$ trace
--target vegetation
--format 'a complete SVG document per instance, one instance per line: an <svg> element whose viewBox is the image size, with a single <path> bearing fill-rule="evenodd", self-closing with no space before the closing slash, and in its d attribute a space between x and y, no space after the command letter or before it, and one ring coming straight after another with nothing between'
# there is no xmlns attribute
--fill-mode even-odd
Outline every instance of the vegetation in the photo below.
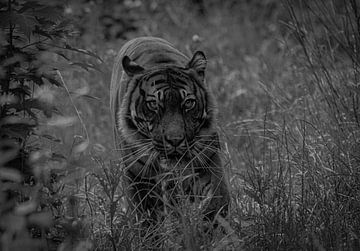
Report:
<svg viewBox="0 0 360 251"><path fill-rule="evenodd" d="M184 250L360 250L360 240L360 4L357 0L341 1L262 0L254 1L195 1L138 0L128 1L66 1L41 1L10 0L0 3L0 105L0 250L140 250L156 248ZM231 212L228 218L218 220L219 228L210 233L201 221L201 213L187 204L179 205L181 218L177 221L169 217L157 226L144 228L125 207L118 154L113 149L112 128L108 105L109 77L116 52L127 39L143 35L162 36L188 55L198 49L205 50L208 59L207 82L215 94L219 107L219 128L232 198Z"/></svg>

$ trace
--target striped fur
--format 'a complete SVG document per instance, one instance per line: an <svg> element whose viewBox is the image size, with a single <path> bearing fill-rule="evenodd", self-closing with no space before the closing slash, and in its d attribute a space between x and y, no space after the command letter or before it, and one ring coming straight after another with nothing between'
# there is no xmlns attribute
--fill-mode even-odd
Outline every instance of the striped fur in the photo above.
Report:
<svg viewBox="0 0 360 251"><path fill-rule="evenodd" d="M206 60L204 53L199 51L195 53L191 59L184 55L163 39L151 37L140 37L127 42L121 49L115 60L111 79L110 98L110 107L114 126L115 144L120 152L126 175L124 183L128 189L128 196L130 207L136 211L138 215L148 214L155 220L165 209L164 204L168 203L174 206L180 202L176 199L178 193L187 194L192 201L201 201L204 196L210 198L203 211L205 216L211 219L220 211L225 215L229 201L229 195L220 158L220 147L215 123L216 117L214 101L204 79Z"/></svg>

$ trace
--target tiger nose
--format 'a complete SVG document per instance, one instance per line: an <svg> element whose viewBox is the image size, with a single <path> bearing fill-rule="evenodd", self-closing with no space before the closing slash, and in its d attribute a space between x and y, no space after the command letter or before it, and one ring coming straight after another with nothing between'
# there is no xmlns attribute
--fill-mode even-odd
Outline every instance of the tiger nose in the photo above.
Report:
<svg viewBox="0 0 360 251"><path fill-rule="evenodd" d="M172 145L173 147L177 147L178 146L184 141L185 137L182 135L174 135L172 136L167 136L165 137L166 141Z"/></svg>

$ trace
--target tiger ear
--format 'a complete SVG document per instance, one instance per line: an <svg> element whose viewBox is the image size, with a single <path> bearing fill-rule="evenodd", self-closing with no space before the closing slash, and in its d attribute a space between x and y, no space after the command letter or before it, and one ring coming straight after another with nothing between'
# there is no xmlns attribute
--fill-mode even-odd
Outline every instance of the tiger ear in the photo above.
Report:
<svg viewBox="0 0 360 251"><path fill-rule="evenodd" d="M204 52L200 51L196 51L194 54L187 67L195 70L201 78L201 80L204 80L206 65L207 67L207 61Z"/></svg>
<svg viewBox="0 0 360 251"><path fill-rule="evenodd" d="M131 77L137 74L139 74L143 72L144 70L145 69L141 66L137 64L128 57L129 56L124 56L124 58L122 60L122 66L127 75Z"/></svg>

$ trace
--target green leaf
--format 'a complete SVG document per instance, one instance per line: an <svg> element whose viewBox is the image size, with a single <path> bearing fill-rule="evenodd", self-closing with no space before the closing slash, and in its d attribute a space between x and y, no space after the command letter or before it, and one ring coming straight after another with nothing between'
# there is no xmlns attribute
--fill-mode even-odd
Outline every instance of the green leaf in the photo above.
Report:
<svg viewBox="0 0 360 251"><path fill-rule="evenodd" d="M89 67L90 69L91 67L89 64L80 62L74 62L70 64L70 65L74 66L78 66L86 70L87 71L89 71Z"/></svg>
<svg viewBox="0 0 360 251"><path fill-rule="evenodd" d="M42 74L42 77L46 79L52 84L59 87L63 85L57 80L55 78L48 74Z"/></svg>
<svg viewBox="0 0 360 251"><path fill-rule="evenodd" d="M33 224L37 226L45 228L46 227L50 227L52 223L52 216L51 212L42 212L40 213L35 213L31 214L28 218L28 223Z"/></svg>
<svg viewBox="0 0 360 251"><path fill-rule="evenodd" d="M63 155L59 153L52 153L52 155L51 159L55 161L63 161L68 159Z"/></svg>
<svg viewBox="0 0 360 251"><path fill-rule="evenodd" d="M17 11L20 13L22 13L30 9L38 8L42 6L41 4L36 1L27 1L22 5L24 6Z"/></svg>
<svg viewBox="0 0 360 251"><path fill-rule="evenodd" d="M103 73L102 70L92 64L88 63L78 62L71 62L73 63L69 63L71 64L69 65L78 66L86 70L87 71L89 71L89 69L93 69L98 71L102 73Z"/></svg>
<svg viewBox="0 0 360 251"><path fill-rule="evenodd" d="M9 92L15 95L16 96L24 95L29 96L31 95L31 91L29 86L20 86L22 87L18 87L9 89Z"/></svg>
<svg viewBox="0 0 360 251"><path fill-rule="evenodd" d="M16 140L9 140L11 139L6 140L2 139L0 142L0 166L4 166L3 165L16 157L18 153L20 148L18 144L14 141ZM4 133L3 129L1 127L1 131L0 135Z"/></svg>
<svg viewBox="0 0 360 251"><path fill-rule="evenodd" d="M36 20L34 16L21 14L13 13L11 13L11 16L10 16L12 24L16 25L20 32L22 32L26 37L30 38L31 32L35 29L35 25L38 25L38 21Z"/></svg>
<svg viewBox="0 0 360 251"><path fill-rule="evenodd" d="M54 142L60 143L63 142L59 139L51 135L43 134L42 135L38 135L49 140L53 141Z"/></svg>
<svg viewBox="0 0 360 251"><path fill-rule="evenodd" d="M42 36L46 37L50 39L54 39L53 38L48 32L43 30L38 27L36 27L36 28L33 32L34 34L38 34Z"/></svg>
<svg viewBox="0 0 360 251"><path fill-rule="evenodd" d="M54 22L58 21L62 19L62 10L59 8L57 8L49 6L44 6L40 8L35 10L33 13L33 15L39 18L43 18Z"/></svg>
<svg viewBox="0 0 360 251"><path fill-rule="evenodd" d="M0 11L0 27L3 28L8 28L10 24L11 17L10 13L6 11L2 11L1 13Z"/></svg>
<svg viewBox="0 0 360 251"><path fill-rule="evenodd" d="M73 117L67 116L68 117L62 116L58 116L54 117L54 115L47 123L47 125L51 126L66 127L71 126L77 121L77 117Z"/></svg>
<svg viewBox="0 0 360 251"><path fill-rule="evenodd" d="M35 200L29 200L17 205L14 211L18 215L26 215L35 211L37 207L37 204Z"/></svg>
<svg viewBox="0 0 360 251"><path fill-rule="evenodd" d="M72 20L68 19L64 19L66 20L63 20L59 23L56 25L56 29L62 30L68 28L71 24L72 26Z"/></svg>
<svg viewBox="0 0 360 251"><path fill-rule="evenodd" d="M102 101L101 98L98 97L85 94L86 95L79 95L76 93L74 93L75 95L86 98L93 100L100 101ZM72 92L69 93L74 94Z"/></svg>
<svg viewBox="0 0 360 251"><path fill-rule="evenodd" d="M1 180L5 180L14 182L19 183L22 181L22 177L20 171L12 168L4 168L0 167L0 178Z"/></svg>
<svg viewBox="0 0 360 251"><path fill-rule="evenodd" d="M94 57L99 60L103 63L104 62L99 56L92 52L88 50L75 48L71 46L68 44L66 44L65 46L65 50L66 49L78 52L89 56Z"/></svg>
<svg viewBox="0 0 360 251"><path fill-rule="evenodd" d="M54 22L60 20L62 17L62 11L60 7L54 6L49 6L48 2L44 3L41 3L37 1L27 1L23 6L18 12L21 13L34 16L34 17L41 18L53 21Z"/></svg>
<svg viewBox="0 0 360 251"><path fill-rule="evenodd" d="M10 66L14 66L14 67L20 63L26 61L28 57L29 56L24 53L17 53L12 56L7 58L0 63L5 67Z"/></svg>
<svg viewBox="0 0 360 251"><path fill-rule="evenodd" d="M37 99L26 99L26 100L20 103L16 103L8 104L8 109L14 108L17 112L21 111L25 111L36 120L37 116L31 111L31 109L35 109L43 112L46 117L51 117L53 113L57 113L58 112L55 106L47 102Z"/></svg>
<svg viewBox="0 0 360 251"><path fill-rule="evenodd" d="M25 139L25 138L33 128L38 124L34 120L27 117L19 116L20 115L15 113L15 115L5 117L2 122L1 125L1 134L11 136L14 134L19 134L20 136L19 137L15 136L13 137L16 138L20 138ZM8 107L14 108L11 103ZM20 109L21 112L25 109Z"/></svg>
<svg viewBox="0 0 360 251"><path fill-rule="evenodd" d="M38 99L29 99L24 101L23 104L26 108L30 109L34 109L41 110L44 114L47 117L51 117L54 111L55 108L56 110L55 106L49 103L42 101Z"/></svg>
<svg viewBox="0 0 360 251"><path fill-rule="evenodd" d="M75 146L74 145L73 152L75 153L79 153L83 152L88 148L89 144L89 140L88 139L84 140L84 141L80 143Z"/></svg>
<svg viewBox="0 0 360 251"><path fill-rule="evenodd" d="M66 56L63 52L57 51L55 51L55 53L67 60L70 61L70 58Z"/></svg>
<svg viewBox="0 0 360 251"><path fill-rule="evenodd" d="M41 76L38 76L37 74L30 72L29 73L19 74L12 76L14 80L19 81L29 80L34 82L35 84L39 85L43 85L44 83L44 82Z"/></svg>
<svg viewBox="0 0 360 251"><path fill-rule="evenodd" d="M2 229L6 229L10 232L15 232L13 233L20 232L21 232L21 230L25 229L26 225L26 218L23 216L19 216L12 213L9 213L5 218L4 216L0 222L0 226Z"/></svg>

